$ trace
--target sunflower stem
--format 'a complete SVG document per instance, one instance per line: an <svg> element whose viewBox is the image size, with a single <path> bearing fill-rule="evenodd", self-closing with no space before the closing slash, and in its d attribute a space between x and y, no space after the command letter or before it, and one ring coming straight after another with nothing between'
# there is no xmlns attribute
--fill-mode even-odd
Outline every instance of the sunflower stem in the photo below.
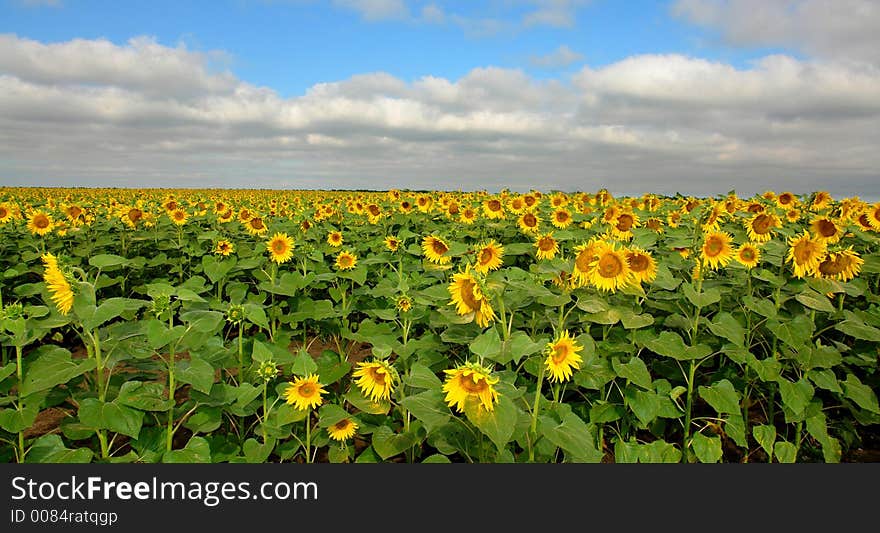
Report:
<svg viewBox="0 0 880 533"><path fill-rule="evenodd" d="M689 462L691 455L689 446L692 412L694 381L696 365L692 358L690 364L687 382L687 394L685 416L685 421L683 433L682 450L682 462Z"/></svg>
<svg viewBox="0 0 880 533"><path fill-rule="evenodd" d="M262 428L263 444L266 444L267 440L267 419L268 415L267 396L267 390L268 382L264 378L263 382L262 393L262 403L263 411Z"/></svg>
<svg viewBox="0 0 880 533"><path fill-rule="evenodd" d="M311 434L311 420L310 422L311 414L311 408L308 409L307 415L305 419L306 433L305 447L306 457L306 463L311 463L311 448L310 444Z"/></svg>
<svg viewBox="0 0 880 533"><path fill-rule="evenodd" d="M530 431L532 438L529 445L529 461L534 463L534 446L537 439L537 421L539 405L545 370L545 366L541 363L540 367L533 405Z"/></svg>
<svg viewBox="0 0 880 533"><path fill-rule="evenodd" d="M17 384L18 397L17 402L19 411L23 411L23 404L20 395L23 377L22 364L23 346L17 343L15 347L16 355L16 367L18 386ZM18 438L18 447L17 454L19 463L23 463L25 458L24 437L24 431L19 431L17 436Z"/></svg>

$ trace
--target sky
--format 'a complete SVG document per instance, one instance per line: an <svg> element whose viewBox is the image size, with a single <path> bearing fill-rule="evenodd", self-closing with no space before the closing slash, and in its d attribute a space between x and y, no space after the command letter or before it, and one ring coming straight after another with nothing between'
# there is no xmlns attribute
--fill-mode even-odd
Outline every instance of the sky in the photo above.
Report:
<svg viewBox="0 0 880 533"><path fill-rule="evenodd" d="M668 194L715 196L733 191L744 198L768 190L808 194L818 190L880 202L880 21L879 0L459 0L278 0L150 1L0 0L0 186L150 187L420 190L596 191L604 187L615 195Z"/></svg>

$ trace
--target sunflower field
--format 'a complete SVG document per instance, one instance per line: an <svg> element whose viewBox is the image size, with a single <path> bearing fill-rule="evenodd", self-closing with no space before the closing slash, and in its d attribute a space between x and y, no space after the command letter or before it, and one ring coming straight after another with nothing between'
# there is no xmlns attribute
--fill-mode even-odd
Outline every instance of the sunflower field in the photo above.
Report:
<svg viewBox="0 0 880 533"><path fill-rule="evenodd" d="M363 191L307 190L4 188L0 193L0 458L7 463L397 462L412 463L474 462L767 463L876 461L880 448L878 397L880 346L880 204L820 191L802 195L770 191L750 198L671 196L614 197L610 192Z"/></svg>

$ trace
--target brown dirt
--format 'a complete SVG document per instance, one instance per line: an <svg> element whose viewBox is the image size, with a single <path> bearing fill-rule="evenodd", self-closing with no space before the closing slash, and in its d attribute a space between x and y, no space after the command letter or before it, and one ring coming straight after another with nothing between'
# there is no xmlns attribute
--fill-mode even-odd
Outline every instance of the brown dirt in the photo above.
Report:
<svg viewBox="0 0 880 533"><path fill-rule="evenodd" d="M65 418L75 416L75 410L56 407L52 407L43 410L38 414L33 425L23 432L25 439L36 438L57 431Z"/></svg>

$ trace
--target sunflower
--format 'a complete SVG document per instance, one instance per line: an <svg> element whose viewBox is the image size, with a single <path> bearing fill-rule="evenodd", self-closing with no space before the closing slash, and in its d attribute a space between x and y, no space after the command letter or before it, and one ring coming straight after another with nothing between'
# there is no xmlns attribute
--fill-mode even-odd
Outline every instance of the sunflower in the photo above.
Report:
<svg viewBox="0 0 880 533"><path fill-rule="evenodd" d="M218 221L222 223L227 223L231 221L234 217L235 213L233 209L227 208L226 210L218 214Z"/></svg>
<svg viewBox="0 0 880 533"><path fill-rule="evenodd" d="M873 229L880 231L880 201L866 208L867 220L868 222Z"/></svg>
<svg viewBox="0 0 880 533"><path fill-rule="evenodd" d="M474 208L470 207L466 207L460 211L459 217L459 221L466 225L470 225L474 224L477 218L478 214Z"/></svg>
<svg viewBox="0 0 880 533"><path fill-rule="evenodd" d="M705 235L703 244L701 248L701 257L704 266L708 266L713 270L717 268L726 266L732 258L731 236L724 232L712 232Z"/></svg>
<svg viewBox="0 0 880 533"><path fill-rule="evenodd" d="M788 222L794 223L799 221L801 217L801 212L798 208L793 208L785 211L785 217Z"/></svg>
<svg viewBox="0 0 880 533"><path fill-rule="evenodd" d="M537 238L534 244L537 250L535 255L539 259L546 259L548 260L553 259L559 250L559 245L555 238L552 235L552 233L546 233Z"/></svg>
<svg viewBox="0 0 880 533"><path fill-rule="evenodd" d="M283 394L287 404L294 406L298 410L305 410L311 408L316 408L322 404L322 400L321 395L327 393L318 380L318 375L314 374L310 374L302 378L298 378L289 383Z"/></svg>
<svg viewBox="0 0 880 533"><path fill-rule="evenodd" d="M133 229L137 227L138 223L144 220L145 214L141 208L135 207L130 207L125 213L122 217L122 220L125 225Z"/></svg>
<svg viewBox="0 0 880 533"><path fill-rule="evenodd" d="M620 240L630 240L633 236L632 229L639 227L640 223L638 216L630 212L621 212L616 218L611 226L611 233L614 238Z"/></svg>
<svg viewBox="0 0 880 533"><path fill-rule="evenodd" d="M447 255L449 248L447 244L439 237L434 235L429 235L424 238L422 244L423 251L428 260L434 263L443 265L451 262L451 257Z"/></svg>
<svg viewBox="0 0 880 533"><path fill-rule="evenodd" d="M750 240L756 242L763 243L768 241L772 238L774 228L782 227L779 217L772 213L762 212L754 215L746 221L745 225Z"/></svg>
<svg viewBox="0 0 880 533"><path fill-rule="evenodd" d="M810 209L814 211L819 211L824 209L828 207L831 203L833 199L831 195L826 191L818 191L814 194L810 208Z"/></svg>
<svg viewBox="0 0 880 533"><path fill-rule="evenodd" d="M496 316L490 302L483 292L479 282L470 271L470 264L467 264L464 271L454 274L453 279L448 288L451 298L450 305L455 305L457 314L461 316L473 313L475 320L480 327L485 327L495 320Z"/></svg>
<svg viewBox="0 0 880 533"><path fill-rule="evenodd" d="M819 277L845 282L851 280L859 274L864 261L851 247L844 250L828 253L826 257L817 267L816 274Z"/></svg>
<svg viewBox="0 0 880 533"><path fill-rule="evenodd" d="M266 234L268 230L262 218L258 216L254 216L245 223L245 227L248 233L255 236Z"/></svg>
<svg viewBox="0 0 880 533"><path fill-rule="evenodd" d="M667 215L667 223L670 228L677 228L681 219L682 215L681 211L673 211Z"/></svg>
<svg viewBox="0 0 880 533"><path fill-rule="evenodd" d="M704 232L719 231L722 217L726 211L723 206L723 204L715 204L709 214L706 220L702 224L702 228Z"/></svg>
<svg viewBox="0 0 880 533"><path fill-rule="evenodd" d="M468 362L456 366L456 368L443 370L448 375L441 391L446 392L445 401L450 408L455 407L459 413L463 413L467 405L475 401L477 406L488 411L494 411L494 406L500 396L493 386L499 382L498 377L492 375L492 371L475 362Z"/></svg>
<svg viewBox="0 0 880 533"><path fill-rule="evenodd" d="M654 217L647 219L645 227L657 233L663 233L663 223L661 219Z"/></svg>
<svg viewBox="0 0 880 533"><path fill-rule="evenodd" d="M782 209L789 209L795 207L797 204L797 197L793 193L789 192L783 192L777 196L775 200L778 207Z"/></svg>
<svg viewBox="0 0 880 533"><path fill-rule="evenodd" d="M293 254L292 250L294 245L293 239L285 233L277 232L272 237L266 244L267 251L270 253L271 260L278 264L284 263L288 261L292 258Z"/></svg>
<svg viewBox="0 0 880 533"><path fill-rule="evenodd" d="M504 248L494 240L491 240L483 244L476 250L476 262L474 265L474 270L482 274L486 274L490 271L498 269L502 263L504 252Z"/></svg>
<svg viewBox="0 0 880 533"><path fill-rule="evenodd" d="M568 227L573 221L572 215L568 210L563 208L558 208L560 209L555 210L551 216L551 222L554 227L561 229Z"/></svg>
<svg viewBox="0 0 880 533"><path fill-rule="evenodd" d="M626 259L630 269L633 273L636 280L640 283L650 284L656 278L657 270L657 266L656 262L650 253L637 247L633 247L625 252Z"/></svg>
<svg viewBox="0 0 880 533"><path fill-rule="evenodd" d="M737 261L748 269L756 267L760 260L760 249L752 243L742 243L737 249L735 253L735 257Z"/></svg>
<svg viewBox="0 0 880 533"><path fill-rule="evenodd" d="M625 251L619 250L613 244L601 247L597 252L596 259L591 265L589 273L589 282L599 289L613 292L632 283L635 276L628 263Z"/></svg>
<svg viewBox="0 0 880 533"><path fill-rule="evenodd" d="M844 232L843 227L830 218L825 216L820 216L813 219L810 224L810 228L816 239L821 240L827 244L833 244L839 241Z"/></svg>
<svg viewBox="0 0 880 533"><path fill-rule="evenodd" d="M393 236L386 236L383 241L385 245L386 249L392 252L396 252L398 250L401 243L397 237Z"/></svg>
<svg viewBox="0 0 880 533"><path fill-rule="evenodd" d="M408 215L412 211L414 207L412 203L409 200L405 199L399 202L398 207L398 211L403 214Z"/></svg>
<svg viewBox="0 0 880 533"><path fill-rule="evenodd" d="M507 206L509 211L513 213L518 215L522 213L526 209L526 205L524 200L522 196L513 196L508 202Z"/></svg>
<svg viewBox="0 0 880 533"><path fill-rule="evenodd" d="M413 304L413 300L409 296L403 295L397 298L395 303L396 307L400 312L405 313L409 312L412 308Z"/></svg>
<svg viewBox="0 0 880 533"><path fill-rule="evenodd" d="M535 212L527 211L518 216L517 224L522 232L528 234L534 234L538 232L540 223L541 221L539 216Z"/></svg>
<svg viewBox="0 0 880 533"><path fill-rule="evenodd" d="M326 241L330 246L334 247L338 247L342 245L343 241L343 236L341 232L337 231L332 231L327 235Z"/></svg>
<svg viewBox="0 0 880 533"><path fill-rule="evenodd" d="M339 442L342 442L353 437L358 427L357 423L350 418L346 417L329 426L327 430L330 438Z"/></svg>
<svg viewBox="0 0 880 533"><path fill-rule="evenodd" d="M10 221L14 216L14 211L8 203L4 202L0 204L0 224L4 224Z"/></svg>
<svg viewBox="0 0 880 533"><path fill-rule="evenodd" d="M53 221L50 215L40 209L31 214L27 227L34 234L43 236L52 231L53 227Z"/></svg>
<svg viewBox="0 0 880 533"><path fill-rule="evenodd" d="M214 249L214 253L220 255L224 256L228 256L234 252L234 244L227 240L219 240L216 244Z"/></svg>
<svg viewBox="0 0 880 533"><path fill-rule="evenodd" d="M51 295L51 299L61 314L65 315L69 313L72 307L74 299L74 294L67 276L60 268L56 257L50 253L46 253L41 258L45 268L43 279Z"/></svg>
<svg viewBox="0 0 880 533"><path fill-rule="evenodd" d="M433 205L434 201L433 197L430 195L419 195L416 200L417 206L419 211L423 213L428 213L431 209Z"/></svg>
<svg viewBox="0 0 880 533"><path fill-rule="evenodd" d="M500 199L496 198L491 198L483 201L483 211L489 219L503 219L505 216L503 205Z"/></svg>
<svg viewBox="0 0 880 533"><path fill-rule="evenodd" d="M579 353L584 348L572 339L567 329L546 346L547 357L545 360L545 365L550 374L549 378L551 382L559 382L566 381L571 378L574 369L579 369L582 359Z"/></svg>
<svg viewBox="0 0 880 533"><path fill-rule="evenodd" d="M586 286L590 280L590 274L593 262L598 258L598 254L600 250L607 246L605 242L593 237L589 242L579 245L574 248L575 256L573 269L571 275L573 282L576 287Z"/></svg>
<svg viewBox="0 0 880 533"><path fill-rule="evenodd" d="M399 376L395 368L385 360L377 360L372 362L358 362L356 370L352 373L352 377L355 378L355 383L365 397L369 398L374 402L385 401L389 400L395 386L399 380Z"/></svg>
<svg viewBox="0 0 880 533"><path fill-rule="evenodd" d="M820 262L826 257L826 242L812 239L808 231L805 230L803 234L789 239L789 250L787 256L787 261L793 264L794 269L794 273L797 278L803 278L808 275L816 275Z"/></svg>
<svg viewBox="0 0 880 533"><path fill-rule="evenodd" d="M349 251L341 251L337 256L335 261L335 265L337 269L345 271L354 269L357 263L357 256Z"/></svg>
<svg viewBox="0 0 880 533"><path fill-rule="evenodd" d="M855 218L855 223L862 231L866 232L870 231L874 231L874 229L871 225L870 220L870 208L866 208Z"/></svg>
<svg viewBox="0 0 880 533"><path fill-rule="evenodd" d="M185 224L189 217L188 213L183 209L178 207L169 212L169 216L172 221L175 225L181 226Z"/></svg>

